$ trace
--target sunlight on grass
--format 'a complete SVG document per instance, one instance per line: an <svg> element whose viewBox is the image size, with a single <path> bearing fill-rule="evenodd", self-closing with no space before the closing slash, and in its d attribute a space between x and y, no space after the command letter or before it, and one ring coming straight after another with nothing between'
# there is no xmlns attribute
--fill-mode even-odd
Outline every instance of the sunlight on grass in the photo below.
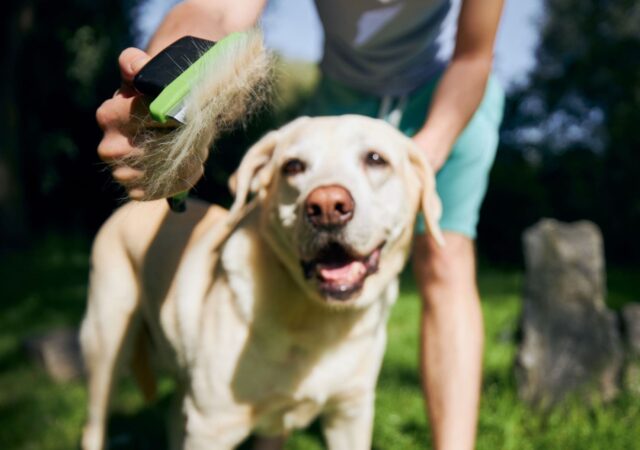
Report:
<svg viewBox="0 0 640 450"><path fill-rule="evenodd" d="M66 450L76 448L85 414L86 393L81 381L57 385L27 360L20 344L24 338L53 327L77 325L83 313L88 266L89 243L81 240L53 238L43 242L29 251L14 254L0 262L0 281L3 287L0 323L0 449ZM552 414L544 417L518 402L512 368L516 349L514 341L518 322L522 276L518 270L494 270L482 269L479 278L486 333L483 391L478 440L478 449L619 449L636 448L640 434L640 399L625 392L613 403L589 409L577 400L570 400ZM428 449L430 433L425 415L418 374L417 355L420 302L410 276L404 273L402 291L389 323L389 341L377 392L374 438L374 449ZM160 399L157 405L146 406L130 378L121 382L115 398L110 428L113 449L160 449L164 447L165 414L173 384L170 380L163 380L160 387ZM609 272L609 304L616 308L636 299L638 271L616 269ZM290 450L311 450L324 448L317 423L312 429L295 433L285 447Z"/></svg>

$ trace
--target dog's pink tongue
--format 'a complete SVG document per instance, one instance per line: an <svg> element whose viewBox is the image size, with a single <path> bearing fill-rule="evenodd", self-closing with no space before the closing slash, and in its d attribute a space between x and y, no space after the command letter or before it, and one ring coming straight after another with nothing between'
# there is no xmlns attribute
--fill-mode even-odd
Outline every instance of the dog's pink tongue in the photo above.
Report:
<svg viewBox="0 0 640 450"><path fill-rule="evenodd" d="M367 271L365 264L359 261L355 261L343 266L335 267L320 267L319 270L321 277L326 280L334 282L351 283L358 281Z"/></svg>

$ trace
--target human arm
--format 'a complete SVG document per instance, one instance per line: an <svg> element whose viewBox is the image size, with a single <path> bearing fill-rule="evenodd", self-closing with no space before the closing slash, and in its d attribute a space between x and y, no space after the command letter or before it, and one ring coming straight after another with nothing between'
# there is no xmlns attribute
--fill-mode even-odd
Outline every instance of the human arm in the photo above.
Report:
<svg viewBox="0 0 640 450"><path fill-rule="evenodd" d="M417 236L414 245L413 265L423 302L421 326L421 355L422 383L430 419L434 445L437 450L469 450L474 448L481 384L483 340L483 322L476 282L474 244L472 239L459 233L444 230L446 246L440 247L430 236ZM435 93L428 119L423 127L414 138L420 147L424 149L433 167L437 170L444 164L456 139L480 104L491 68L494 42L503 0L463 0L454 56Z"/></svg>
<svg viewBox="0 0 640 450"><path fill-rule="evenodd" d="M212 40L217 40L232 32L247 29L256 22L267 0L187 0L175 6L165 17L150 41L147 52L134 48L125 49L120 55L119 62L122 83L120 89L100 106L96 114L97 121L104 133L103 137L98 147L98 154L103 161L110 163L117 163L112 173L115 180L124 185L132 199L147 198L139 182L143 177L143 168L132 168L124 162L126 157L143 151L133 143L133 138L139 131L139 122L132 118L145 115L146 107L141 96L132 86L132 79L150 58L172 42L185 35L189 35ZM202 169L177 181L170 190L176 193L190 188L202 176ZM148 123L143 126L153 127L157 125Z"/></svg>
<svg viewBox="0 0 640 450"><path fill-rule="evenodd" d="M150 40L147 51L152 56L182 36L189 35L216 41L233 32L246 30L256 23L266 3L266 0L185 0L171 9L162 22Z"/></svg>
<svg viewBox="0 0 640 450"><path fill-rule="evenodd" d="M415 142L426 151L429 160L436 171L440 169L448 157L454 143L458 136L465 127L481 102L492 66L494 42L503 6L503 0L463 0L458 21L455 49L452 59L444 73L434 94L428 117L423 127L414 137Z"/></svg>

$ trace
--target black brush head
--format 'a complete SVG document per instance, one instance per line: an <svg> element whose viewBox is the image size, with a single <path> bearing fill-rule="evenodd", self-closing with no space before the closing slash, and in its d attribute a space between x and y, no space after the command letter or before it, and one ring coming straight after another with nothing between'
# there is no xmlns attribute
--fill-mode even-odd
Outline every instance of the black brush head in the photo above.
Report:
<svg viewBox="0 0 640 450"><path fill-rule="evenodd" d="M135 88L142 94L155 98L174 80L183 72L202 56L205 52L215 45L215 42L190 36L186 36L179 39L167 47L150 60L139 72L135 77L133 83Z"/></svg>

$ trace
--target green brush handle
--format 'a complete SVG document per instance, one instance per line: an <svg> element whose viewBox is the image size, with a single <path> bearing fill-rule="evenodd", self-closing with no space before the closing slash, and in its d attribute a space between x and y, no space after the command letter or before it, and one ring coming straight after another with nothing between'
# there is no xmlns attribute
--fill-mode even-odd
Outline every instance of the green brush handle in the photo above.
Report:
<svg viewBox="0 0 640 450"><path fill-rule="evenodd" d="M189 93L198 81L201 73L206 64L212 64L225 50L229 46L234 44L243 35L239 33L232 33L216 43L190 37L183 38L166 48L158 55L154 59L171 49L184 52L185 46L176 45L186 38L194 41L193 47L188 49L191 54L193 48L197 48L201 51L209 46L207 51L196 57L189 54L177 54L175 50L171 56L171 61L179 66L187 61L189 65L183 69L181 73L170 82L155 98L149 107L151 115L155 120L164 123L174 117L170 113L180 109Z"/></svg>

